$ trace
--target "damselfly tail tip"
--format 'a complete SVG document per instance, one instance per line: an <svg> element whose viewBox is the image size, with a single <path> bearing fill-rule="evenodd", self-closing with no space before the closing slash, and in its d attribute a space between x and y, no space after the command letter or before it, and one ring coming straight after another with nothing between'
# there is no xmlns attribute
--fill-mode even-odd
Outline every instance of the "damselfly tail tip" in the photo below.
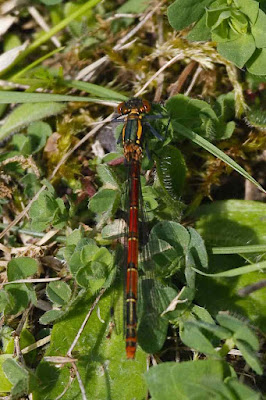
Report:
<svg viewBox="0 0 266 400"><path fill-rule="evenodd" d="M136 347L134 346L128 346L126 349L126 355L127 359L134 359L135 357Z"/></svg>

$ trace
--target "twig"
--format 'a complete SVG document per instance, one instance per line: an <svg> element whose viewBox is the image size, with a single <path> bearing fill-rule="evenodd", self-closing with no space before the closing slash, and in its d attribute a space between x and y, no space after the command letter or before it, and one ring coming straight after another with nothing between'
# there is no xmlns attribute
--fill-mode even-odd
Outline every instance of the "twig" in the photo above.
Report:
<svg viewBox="0 0 266 400"><path fill-rule="evenodd" d="M21 352L22 354L26 354L50 342L51 338L51 335L49 335L42 339L41 339L34 343L22 349Z"/></svg>
<svg viewBox="0 0 266 400"><path fill-rule="evenodd" d="M31 6L29 6L28 9L29 12L34 19L45 32L49 32L50 30L50 28L45 21L41 15L35 7ZM60 42L56 36L52 36L51 39L54 44L57 48L61 47L61 46Z"/></svg>
<svg viewBox="0 0 266 400"><path fill-rule="evenodd" d="M59 229L55 230L51 230L46 233L36 244L37 246L41 246L45 244L48 241L55 235L59 232Z"/></svg>
<svg viewBox="0 0 266 400"><path fill-rule="evenodd" d="M23 279L7 282L3 283L3 285L7 285L17 283L43 283L47 282L56 281L62 279L59 277L55 278L47 278L29 279Z"/></svg>
<svg viewBox="0 0 266 400"><path fill-rule="evenodd" d="M149 79L141 89L137 92L135 96L137 97L142 94L144 90L148 87L151 82L157 78L157 76L161 74L164 70L177 61L183 58L183 55L179 54L177 55L166 63Z"/></svg>
<svg viewBox="0 0 266 400"><path fill-rule="evenodd" d="M73 368L75 371L79 385L82 396L82 400L87 400L85 389L85 388L82 382L79 372L75 363L73 363Z"/></svg>
<svg viewBox="0 0 266 400"><path fill-rule="evenodd" d="M191 61L183 70L175 83L171 85L171 89L169 95L171 97L178 93L180 93L183 86L187 78L195 67L196 63L195 61Z"/></svg>
<svg viewBox="0 0 266 400"><path fill-rule="evenodd" d="M71 357L72 356L72 352L77 343L92 313L102 296L106 290L106 288L102 288L99 293L99 294L92 305L83 322L79 330L70 347L67 353L67 356Z"/></svg>
<svg viewBox="0 0 266 400"><path fill-rule="evenodd" d="M156 91L154 97L154 101L155 103L160 101L161 99L162 94L163 90L164 75L163 73L158 77L157 82L157 86ZM158 42L161 46L163 42L163 17L160 15L158 15ZM165 61L164 57L159 57L159 66L161 67L164 65Z"/></svg>
<svg viewBox="0 0 266 400"><path fill-rule="evenodd" d="M244 297L254 292L255 291L259 290L265 287L266 287L266 279L259 281L253 284L248 285L243 288L239 290L238 291L238 295L242 297Z"/></svg>
<svg viewBox="0 0 266 400"><path fill-rule="evenodd" d="M199 75L202 71L202 67L199 65L194 75L188 88L184 94L186 95L184 96L188 96L194 86Z"/></svg>
<svg viewBox="0 0 266 400"><path fill-rule="evenodd" d="M55 400L60 400L62 398L69 388L71 384L74 379L74 378L70 373L69 381L65 387L62 393L57 397L56 398Z"/></svg>
<svg viewBox="0 0 266 400"><path fill-rule="evenodd" d="M125 13L117 13L115 14L111 17L107 18L106 21L111 21L122 18L138 18L142 15L141 14Z"/></svg>

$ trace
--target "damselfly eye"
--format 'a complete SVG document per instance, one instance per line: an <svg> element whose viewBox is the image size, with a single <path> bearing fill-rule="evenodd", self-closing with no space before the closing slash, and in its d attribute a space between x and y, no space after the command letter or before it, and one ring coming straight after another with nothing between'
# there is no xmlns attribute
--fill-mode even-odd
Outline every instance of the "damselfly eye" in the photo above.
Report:
<svg viewBox="0 0 266 400"><path fill-rule="evenodd" d="M125 103L123 102L119 104L117 108L118 113L120 114L124 114L124 109Z"/></svg>
<svg viewBox="0 0 266 400"><path fill-rule="evenodd" d="M145 100L143 100L143 106L145 110L145 112L149 112L151 110L151 106L149 102Z"/></svg>

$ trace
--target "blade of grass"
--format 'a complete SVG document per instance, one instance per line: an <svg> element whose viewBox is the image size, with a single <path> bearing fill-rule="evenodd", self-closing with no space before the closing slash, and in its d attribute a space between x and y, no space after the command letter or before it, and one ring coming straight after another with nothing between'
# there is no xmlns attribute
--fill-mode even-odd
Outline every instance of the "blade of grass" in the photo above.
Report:
<svg viewBox="0 0 266 400"><path fill-rule="evenodd" d="M89 102L102 103L107 104L104 101L96 98L78 96L62 95L58 94L40 93L29 93L14 91L0 91L0 104L22 103L51 102L73 102L77 101L78 102ZM116 106L117 102L112 103L108 99L108 104L112 106Z"/></svg>
<svg viewBox="0 0 266 400"><path fill-rule="evenodd" d="M266 193L266 190L246 171L231 158L211 143L202 137L191 130L180 124L177 121L173 120L172 125L175 131L182 135L191 140L196 144L202 147L209 152L215 156L223 161L240 174L251 182L256 186L263 192Z"/></svg>
<svg viewBox="0 0 266 400"><path fill-rule="evenodd" d="M16 79L23 75L28 71L35 67L39 64L41 63L48 58L59 52L65 48L63 47L59 47L61 48L56 48L56 49L46 54L42 57L39 58L27 66L16 74L12 76L12 82L16 82Z"/></svg>
<svg viewBox="0 0 266 400"><path fill-rule="evenodd" d="M261 271L266 268L266 261L265 261L245 266L237 268L236 268L226 271L220 273L210 274L203 272L193 267L192 268L194 271L201 275L202 275L215 278L222 277L233 277L257 271Z"/></svg>
<svg viewBox="0 0 266 400"><path fill-rule="evenodd" d="M241 246L223 247L215 247L211 249L212 254L236 254L255 253L266 252L266 244L262 244L258 245Z"/></svg>
<svg viewBox="0 0 266 400"><path fill-rule="evenodd" d="M72 80L70 81L61 81L68 87L76 88L80 90L85 91L101 98L111 99L113 100L124 101L128 99L129 98L113 90L94 84L86 82Z"/></svg>

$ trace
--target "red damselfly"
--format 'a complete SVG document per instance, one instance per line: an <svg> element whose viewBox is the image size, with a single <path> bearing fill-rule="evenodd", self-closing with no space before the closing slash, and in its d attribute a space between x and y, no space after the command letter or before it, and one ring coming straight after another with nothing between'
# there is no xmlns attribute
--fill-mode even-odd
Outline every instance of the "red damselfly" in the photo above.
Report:
<svg viewBox="0 0 266 400"><path fill-rule="evenodd" d="M137 98L133 98L118 105L118 112L123 118L124 125L122 131L122 137L124 156L129 168L129 177L128 181L129 187L129 207L128 228L127 247L126 274L126 286L125 290L126 310L125 332L126 336L126 355L128 359L133 359L135 355L137 343L137 309L138 287L138 267L139 245L139 218L140 188L140 174L141 162L143 154L144 130L144 126L148 125L154 136L163 141L163 139L145 119L147 113L151 110L151 106L148 101ZM152 118L158 116L149 116Z"/></svg>

